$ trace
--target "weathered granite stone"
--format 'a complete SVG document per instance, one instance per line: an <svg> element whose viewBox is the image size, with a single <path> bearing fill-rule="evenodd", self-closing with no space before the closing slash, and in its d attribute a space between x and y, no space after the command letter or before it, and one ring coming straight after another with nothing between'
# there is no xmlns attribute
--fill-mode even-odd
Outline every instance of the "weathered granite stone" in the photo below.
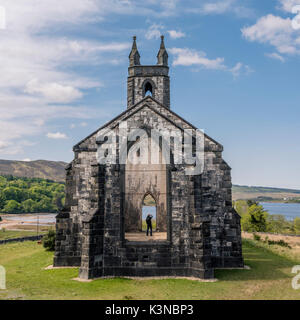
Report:
<svg viewBox="0 0 300 320"><path fill-rule="evenodd" d="M170 110L170 86L167 53L162 39L157 66L141 66L135 38L130 56L128 83L128 109L74 146L75 159L66 167L66 198L65 207L57 217L56 249L54 261L54 266L80 266L79 276L84 279L106 276L192 276L202 278L213 278L213 268L220 267L226 268L243 267L240 222L240 218L232 207L231 184L231 169L222 158L223 146L205 134L204 149L204 170L201 174L191 176L185 174L186 165L174 163L173 155L174 145L171 141L171 162L146 165L129 163L98 165L97 156L97 136L113 130L118 138L121 122L127 120L127 130L137 130L141 128L147 132L147 136L140 138L140 142L147 137L151 129L172 131L196 128L178 115ZM167 232L167 240L162 242L130 242L125 239L125 232L140 231L142 223L141 211L143 200L148 193L156 200L157 212L157 227L159 231ZM116 156L118 160L124 151L117 142ZM128 156L136 143L128 144ZM150 91L153 96L146 96L146 91ZM161 143L166 143L163 136Z"/></svg>

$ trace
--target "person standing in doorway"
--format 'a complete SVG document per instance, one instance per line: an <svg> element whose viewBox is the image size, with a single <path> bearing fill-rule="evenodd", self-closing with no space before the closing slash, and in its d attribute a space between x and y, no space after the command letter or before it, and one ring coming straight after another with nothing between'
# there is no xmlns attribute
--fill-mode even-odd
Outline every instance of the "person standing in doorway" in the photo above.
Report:
<svg viewBox="0 0 300 320"><path fill-rule="evenodd" d="M150 214L148 214L146 218L147 230L146 235L148 236L150 230L150 236L152 236L152 220L153 216Z"/></svg>

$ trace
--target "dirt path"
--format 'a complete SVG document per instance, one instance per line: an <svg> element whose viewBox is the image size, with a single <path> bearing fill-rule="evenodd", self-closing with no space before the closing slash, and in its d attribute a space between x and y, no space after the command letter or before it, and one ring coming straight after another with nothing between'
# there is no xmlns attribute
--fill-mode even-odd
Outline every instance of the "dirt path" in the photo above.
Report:
<svg viewBox="0 0 300 320"><path fill-rule="evenodd" d="M294 248L299 248L300 250L300 236L291 236L275 234L258 233L256 234L260 235L263 240L264 240L267 236L269 240L280 241L278 240L283 240L288 243L289 243L290 246ZM253 239L253 233L243 232L242 233L242 237L248 239Z"/></svg>

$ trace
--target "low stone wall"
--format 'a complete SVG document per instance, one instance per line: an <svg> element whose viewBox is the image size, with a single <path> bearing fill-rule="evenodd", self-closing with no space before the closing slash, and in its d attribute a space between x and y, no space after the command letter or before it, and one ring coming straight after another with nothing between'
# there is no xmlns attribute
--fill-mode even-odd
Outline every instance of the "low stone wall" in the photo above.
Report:
<svg viewBox="0 0 300 320"><path fill-rule="evenodd" d="M42 239L44 235L39 235L37 236L32 236L17 238L10 239L0 240L0 245L3 244L5 244L15 242L33 241L41 240Z"/></svg>

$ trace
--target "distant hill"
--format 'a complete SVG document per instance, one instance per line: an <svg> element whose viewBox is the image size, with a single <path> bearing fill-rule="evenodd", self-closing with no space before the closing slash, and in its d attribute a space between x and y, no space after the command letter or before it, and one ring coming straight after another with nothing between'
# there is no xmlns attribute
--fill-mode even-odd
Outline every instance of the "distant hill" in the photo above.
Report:
<svg viewBox="0 0 300 320"><path fill-rule="evenodd" d="M279 188L264 187L252 186L247 186L233 185L232 189L233 199L233 200L244 199L258 199L262 201L265 200L269 201L273 199L275 200L278 199L285 199L300 198L300 190L289 189Z"/></svg>
<svg viewBox="0 0 300 320"><path fill-rule="evenodd" d="M60 161L48 161L46 160L28 161L0 160L0 175L12 175L16 177L41 178L48 179L59 182L65 182L65 168L67 163Z"/></svg>

